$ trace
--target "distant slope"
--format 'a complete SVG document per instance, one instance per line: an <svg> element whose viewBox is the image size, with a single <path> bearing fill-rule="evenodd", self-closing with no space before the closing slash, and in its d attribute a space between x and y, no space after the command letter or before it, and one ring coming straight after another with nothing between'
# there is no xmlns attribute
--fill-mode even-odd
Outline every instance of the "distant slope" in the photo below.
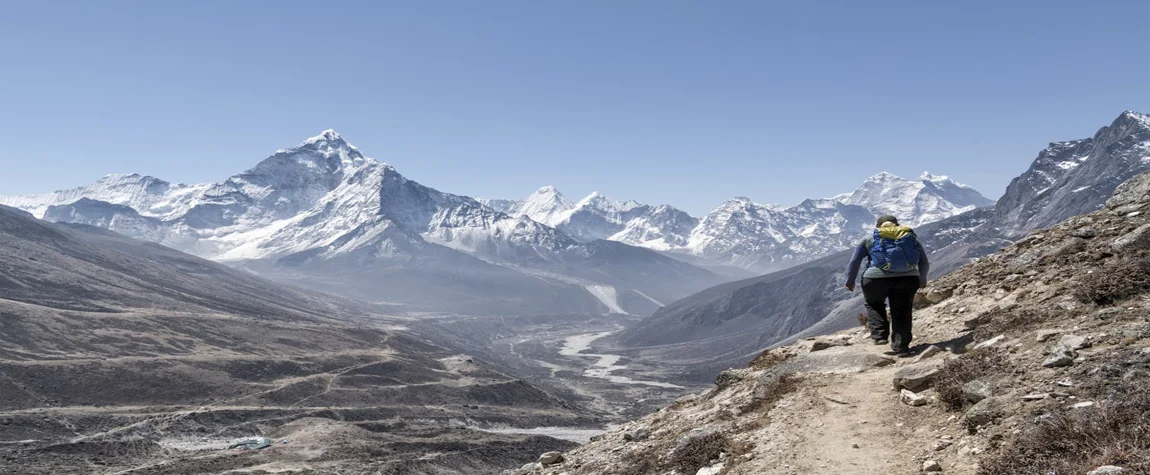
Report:
<svg viewBox="0 0 1150 475"><path fill-rule="evenodd" d="M89 226L50 224L16 209L0 206L0 391L0 457L8 473L75 473L95 466L114 471L152 463L165 463L164 473L214 473L272 462L266 455L182 451L169 444L224 444L236 437L290 429L292 421L307 417L320 417L342 430L362 433L355 438L326 440L292 464L323 456L323 464L336 471L365 463L403 463L426 455L421 464L444 473L470 474L525 461L541 449L567 445L551 439L498 436L445 427L451 419L534 425L574 424L586 418L550 395L482 363L407 333L404 320L379 314L382 309L289 288L219 264ZM375 449L347 447L368 440Z"/></svg>

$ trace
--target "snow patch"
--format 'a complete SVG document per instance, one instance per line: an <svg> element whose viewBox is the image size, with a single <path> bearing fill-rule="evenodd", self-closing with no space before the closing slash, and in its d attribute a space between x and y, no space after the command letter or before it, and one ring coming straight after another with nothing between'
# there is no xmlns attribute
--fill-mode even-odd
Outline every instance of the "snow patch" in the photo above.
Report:
<svg viewBox="0 0 1150 475"><path fill-rule="evenodd" d="M608 308L611 313L622 314L627 315L628 313L622 309L618 302L617 290L613 286L601 285L586 285L585 288L594 296Z"/></svg>

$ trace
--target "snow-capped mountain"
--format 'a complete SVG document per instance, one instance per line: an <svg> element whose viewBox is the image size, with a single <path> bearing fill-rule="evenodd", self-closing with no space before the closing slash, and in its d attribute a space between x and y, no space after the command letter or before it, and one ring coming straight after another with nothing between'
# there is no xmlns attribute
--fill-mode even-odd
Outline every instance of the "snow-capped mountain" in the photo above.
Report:
<svg viewBox="0 0 1150 475"><path fill-rule="evenodd" d="M1127 110L1108 126L1100 128L1092 138L1052 143L1040 153L1027 171L1013 180L996 206L996 219L1010 237L1017 237L1031 230L1049 226L1061 221L1067 212L1081 214L1097 210L1117 185L1137 174L1150 168L1150 115Z"/></svg>
<svg viewBox="0 0 1150 475"><path fill-rule="evenodd" d="M901 223L912 226L936 221L981 207L989 206L994 203L969 186L954 181L945 176L939 176L924 172L917 181L905 179L886 172L882 172L867 179L858 189L847 195L841 195L838 199L844 203L862 206L877 214L890 214L899 218Z"/></svg>
<svg viewBox="0 0 1150 475"><path fill-rule="evenodd" d="M744 197L728 200L700 219L668 205L645 205L633 201L619 202L595 192L574 204L552 186L543 187L524 200L486 200L514 216L525 216L558 229L578 240L607 239L656 250L689 262L720 269L737 268L760 273L779 269L824 256L847 247L871 226L876 215L894 214L907 224L915 226L953 216L994 203L972 188L945 177L925 173L917 180L909 180L884 172L868 178L857 190L829 199L809 199L790 207L756 203Z"/></svg>
<svg viewBox="0 0 1150 475"><path fill-rule="evenodd" d="M156 178L133 175L107 177L92 185L43 195L0 198L1 203L28 210L42 218L98 226L309 285L329 284L334 291L356 289L356 296L415 304L420 308L459 310L468 308L467 299L481 312L583 312L598 309L645 313L670 300L720 281L719 276L646 249L623 245L605 245L575 238L526 216L512 216L465 196L444 193L406 178L390 166L367 157L330 129L292 148L278 151L252 168L213 185L172 185ZM335 262L358 269L356 281L348 282ZM410 282L422 282L443 291L410 290ZM541 196L530 212L544 212L547 199ZM563 206L561 196L552 196L553 205Z"/></svg>

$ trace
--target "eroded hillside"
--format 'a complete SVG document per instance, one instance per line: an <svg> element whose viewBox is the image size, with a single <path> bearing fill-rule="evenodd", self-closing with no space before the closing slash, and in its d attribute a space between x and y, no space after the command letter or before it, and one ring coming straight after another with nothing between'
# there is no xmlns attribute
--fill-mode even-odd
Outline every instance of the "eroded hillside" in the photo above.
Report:
<svg viewBox="0 0 1150 475"><path fill-rule="evenodd" d="M722 372L712 389L686 397L653 414L615 429L593 442L560 457L546 456L547 466L532 464L506 473L557 475L643 475L647 474L754 475L834 473L1026 475L1131 474L1150 473L1150 351L1150 175L1145 172L1119 187L1104 209L1031 234L1015 244L932 283L929 292L920 294L915 320L915 358L897 359L883 354L885 347L871 345L862 330L850 330L766 351L745 368Z"/></svg>

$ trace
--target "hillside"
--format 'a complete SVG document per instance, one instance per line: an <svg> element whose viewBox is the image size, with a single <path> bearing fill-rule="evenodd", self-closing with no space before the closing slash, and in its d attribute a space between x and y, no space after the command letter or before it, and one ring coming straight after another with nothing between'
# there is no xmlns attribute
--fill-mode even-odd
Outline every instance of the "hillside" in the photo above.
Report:
<svg viewBox="0 0 1150 475"><path fill-rule="evenodd" d="M523 460L523 452L567 447L572 443L546 437L483 432L480 428L589 424L593 418L537 388L469 356L429 342L408 329L408 320L387 314L387 308L354 303L279 285L216 263L89 226L46 223L18 210L0 206L0 409L0 471L6 474L73 473L217 473L229 470L320 470L347 473L489 474L496 466ZM271 436L278 445L259 452L224 450L236 437Z"/></svg>
<svg viewBox="0 0 1150 475"><path fill-rule="evenodd" d="M1100 210L1030 234L1019 242L935 281L929 293L920 294L915 320L915 358L898 359L882 354L885 348L871 345L860 328L805 340L761 353L748 367L720 373L712 389L685 397L653 414L613 430L592 443L562 455L560 464L531 464L508 474L581 475L707 474L746 475L840 473L1012 475L1135 474L1150 472L1150 362L1150 172L1122 184Z"/></svg>

